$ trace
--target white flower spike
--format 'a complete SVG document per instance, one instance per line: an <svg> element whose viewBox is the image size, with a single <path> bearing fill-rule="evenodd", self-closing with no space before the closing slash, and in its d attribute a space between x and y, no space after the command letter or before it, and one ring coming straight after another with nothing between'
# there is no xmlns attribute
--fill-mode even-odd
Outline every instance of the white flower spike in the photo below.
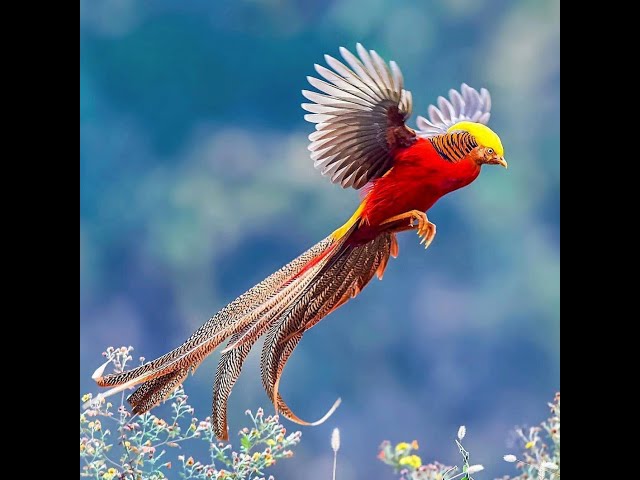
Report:
<svg viewBox="0 0 640 480"><path fill-rule="evenodd" d="M338 451L340 447L340 432L338 428L334 428L334 429L331 436L331 446L334 452Z"/></svg>
<svg viewBox="0 0 640 480"><path fill-rule="evenodd" d="M334 453L333 463L332 480L336 480L337 462L337 453L340 447L340 432L338 428L334 428L331 437L331 446Z"/></svg>

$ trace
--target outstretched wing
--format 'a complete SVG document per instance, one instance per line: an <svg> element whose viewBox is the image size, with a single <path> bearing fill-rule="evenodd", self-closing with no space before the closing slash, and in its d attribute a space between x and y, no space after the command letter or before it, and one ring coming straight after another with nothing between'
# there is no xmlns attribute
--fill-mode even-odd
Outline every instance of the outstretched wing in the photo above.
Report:
<svg viewBox="0 0 640 480"><path fill-rule="evenodd" d="M417 124L418 128L417 135L427 138L446 133L450 127L461 121L470 121L478 123L487 124L490 118L491 100L489 92L484 88L478 91L464 83L461 86L461 92L451 89L449 92L449 101L440 95L437 101L438 107L431 105L427 108L430 120L422 116L417 116Z"/></svg>
<svg viewBox="0 0 640 480"><path fill-rule="evenodd" d="M338 183L344 188L351 187L358 189L374 178L380 177L392 167L394 149L411 146L416 140L416 133L404 125L412 110L412 94L403 88L403 77L397 65L392 61L388 64L373 50L367 52L361 44L357 44L358 58L342 46L339 51L348 66L326 54L325 59L332 70L316 64L315 69L326 81L308 76L308 82L322 93L303 90L303 95L313 103L305 103L301 106L311 114L305 115L305 119L316 124L316 131L309 136L311 156L317 169L334 183Z"/></svg>

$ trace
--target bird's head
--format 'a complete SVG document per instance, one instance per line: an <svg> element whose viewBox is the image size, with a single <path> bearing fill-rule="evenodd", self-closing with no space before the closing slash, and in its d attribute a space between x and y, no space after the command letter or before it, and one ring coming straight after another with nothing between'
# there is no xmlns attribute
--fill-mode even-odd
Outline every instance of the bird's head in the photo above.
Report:
<svg viewBox="0 0 640 480"><path fill-rule="evenodd" d="M478 144L474 156L479 165L483 164L500 165L506 168L509 166L504 158L504 149L499 136L492 130L484 124L467 121L462 121L455 124L448 129L449 132L454 131L465 131L471 134L476 140Z"/></svg>

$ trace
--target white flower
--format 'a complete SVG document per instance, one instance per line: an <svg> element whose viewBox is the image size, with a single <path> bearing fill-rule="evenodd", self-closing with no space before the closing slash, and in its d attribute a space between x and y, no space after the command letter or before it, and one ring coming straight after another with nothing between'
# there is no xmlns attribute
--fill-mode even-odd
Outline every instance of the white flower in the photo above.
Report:
<svg viewBox="0 0 640 480"><path fill-rule="evenodd" d="M506 454L508 455L504 455L503 459L507 462L512 463L517 461L517 457L516 456L511 454Z"/></svg>
<svg viewBox="0 0 640 480"><path fill-rule="evenodd" d="M559 467L555 464L551 462L545 462L541 464L541 467L544 468L551 470L557 470L558 468Z"/></svg>
<svg viewBox="0 0 640 480"><path fill-rule="evenodd" d="M463 424L461 427L460 425L457 435L459 440L461 440L465 437L466 433L466 428Z"/></svg>
<svg viewBox="0 0 640 480"><path fill-rule="evenodd" d="M473 465L468 468L466 473L469 474L471 474L479 472L483 470L485 470L484 469L483 465L479 464L475 464L477 465Z"/></svg>
<svg viewBox="0 0 640 480"><path fill-rule="evenodd" d="M334 429L331 436L331 446L334 452L338 451L340 447L340 432L338 428L334 428Z"/></svg>

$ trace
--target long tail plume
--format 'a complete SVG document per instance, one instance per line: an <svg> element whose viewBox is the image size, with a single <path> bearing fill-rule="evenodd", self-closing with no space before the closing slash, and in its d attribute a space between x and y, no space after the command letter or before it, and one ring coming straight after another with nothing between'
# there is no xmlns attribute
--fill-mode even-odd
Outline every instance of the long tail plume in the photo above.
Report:
<svg viewBox="0 0 640 480"><path fill-rule="evenodd" d="M396 256L398 247L393 233L383 233L366 244L356 246L348 244L348 239L355 226L338 238L330 235L219 311L178 348L144 365L122 373L102 375L103 365L93 375L98 385L111 388L99 396L104 397L140 385L127 399L135 413L144 413L165 399L215 348L228 339L219 362L214 382L213 403L213 425L218 439L227 439L227 406L229 397L247 356L258 339L267 333L261 356L261 373L263 385L276 410L294 422L309 425L321 423L338 407L339 399L323 418L315 422L306 422L295 415L280 396L278 387L284 366L305 332L338 307L357 295L376 273L381 278L390 255Z"/></svg>

